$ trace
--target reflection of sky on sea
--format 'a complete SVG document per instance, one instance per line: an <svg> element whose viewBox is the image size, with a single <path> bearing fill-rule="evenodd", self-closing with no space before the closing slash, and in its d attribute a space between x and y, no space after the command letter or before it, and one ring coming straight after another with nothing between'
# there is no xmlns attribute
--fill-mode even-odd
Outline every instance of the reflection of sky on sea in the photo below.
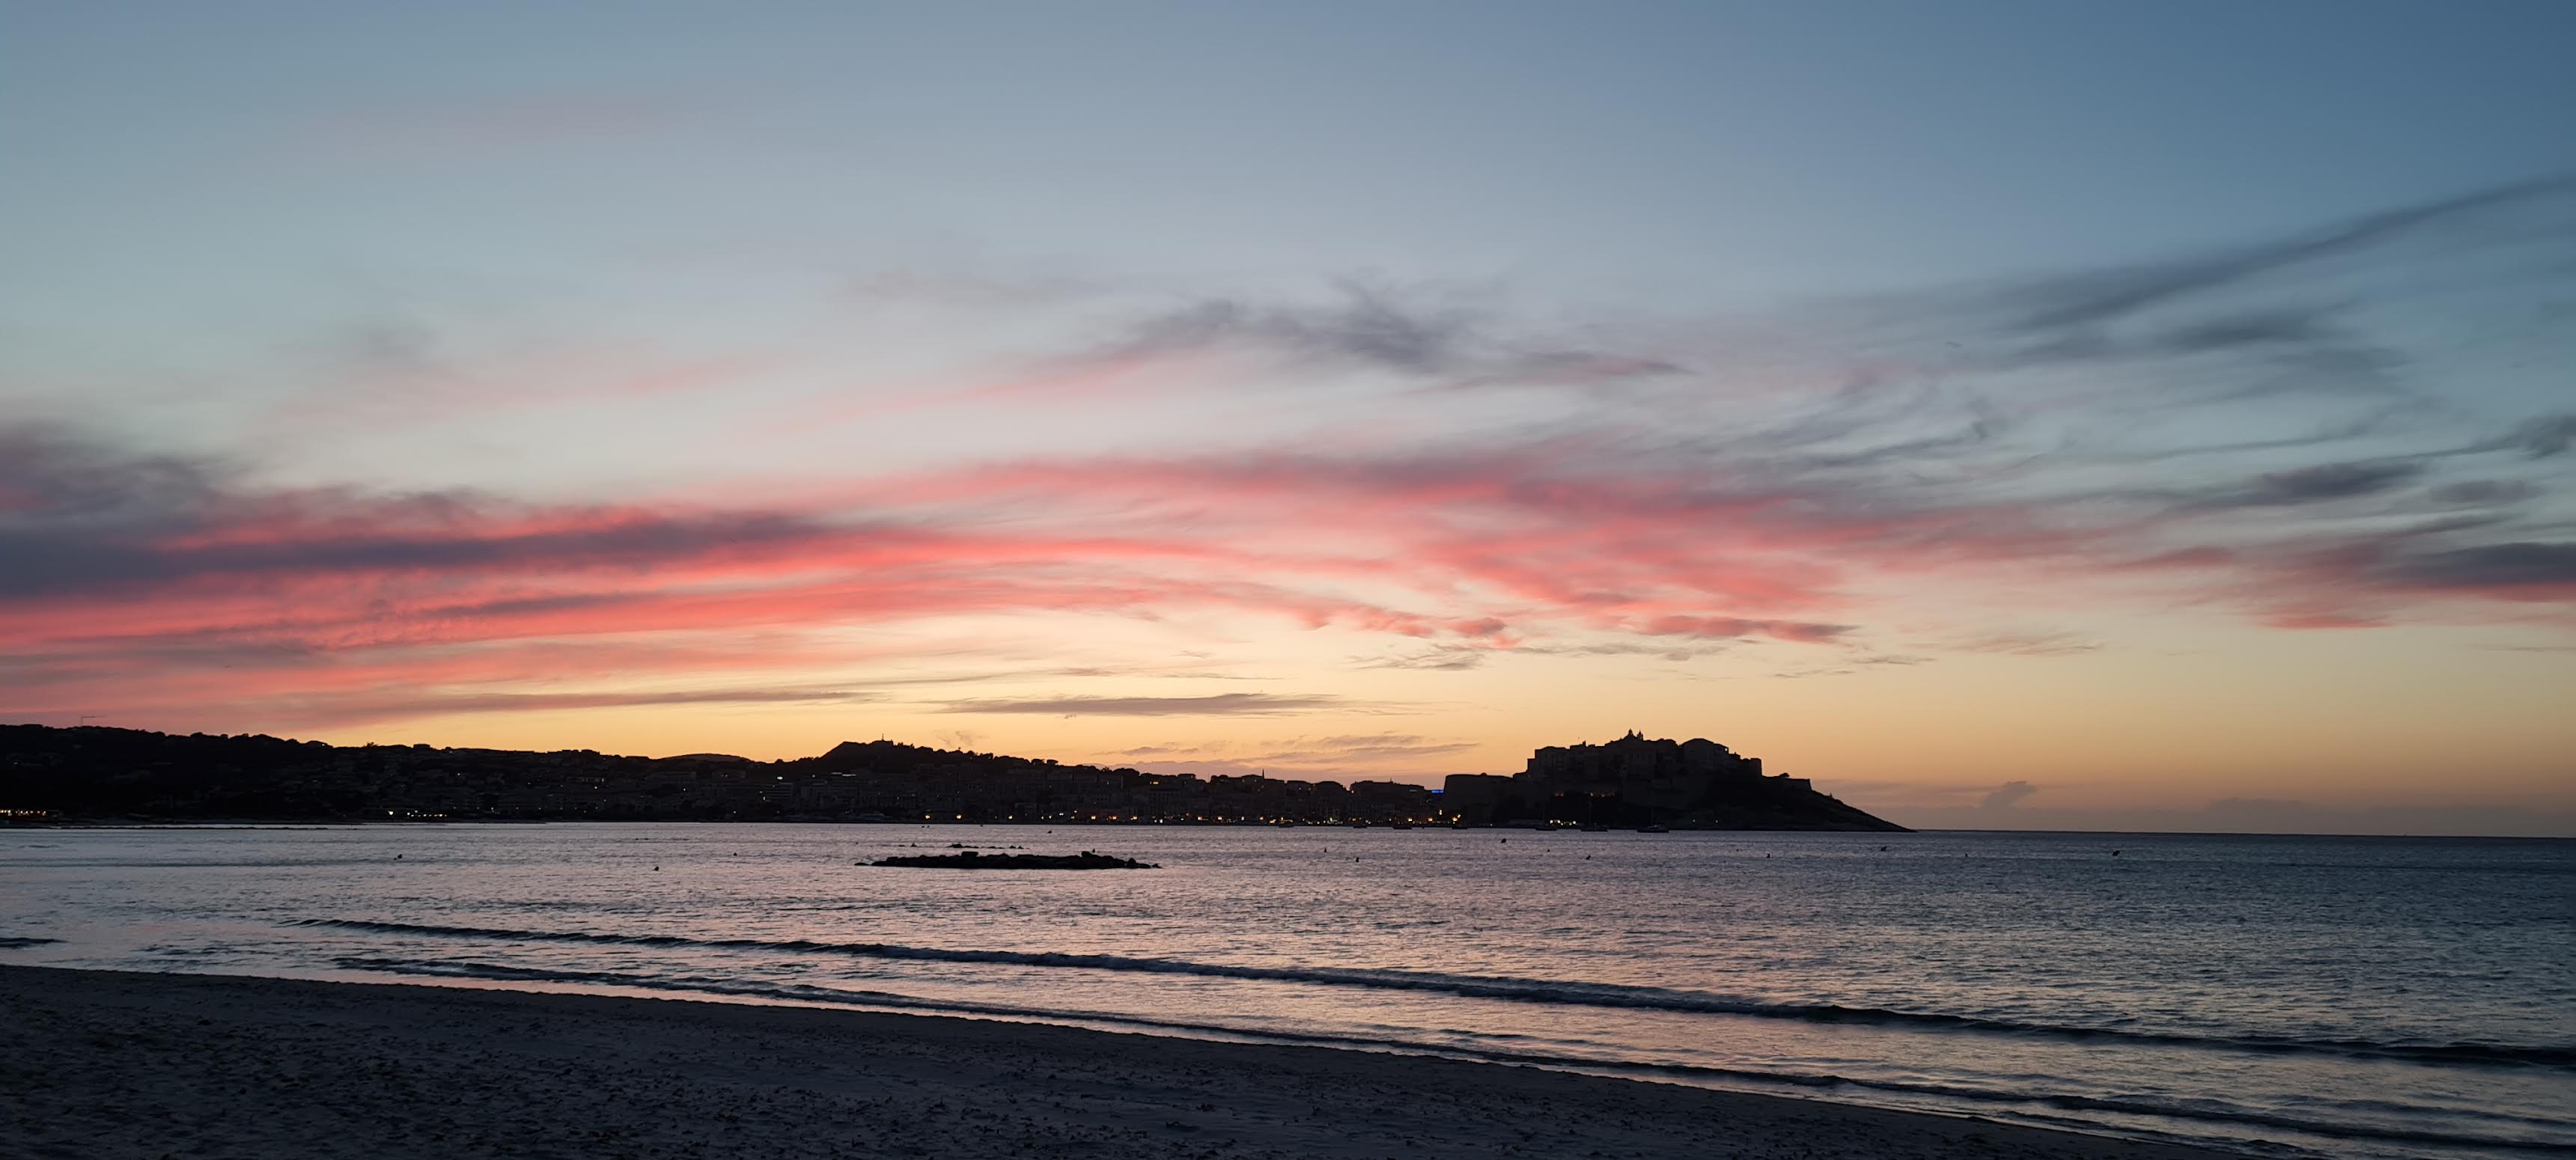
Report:
<svg viewBox="0 0 2576 1160"><path fill-rule="evenodd" d="M575 989L965 1013L1150 1031L1446 1052L2154 1134L2294 1140L2337 1155L2472 1156L2477 1150L2317 1133L2298 1126L2567 1142L2576 1135L2559 1094L2575 1056L2565 842L2030 835L1600 834L1417 830L685 825L19 832L0 853L18 905L1 934L62 940L4 952L10 962ZM889 870L856 864L906 843L1114 849L1165 863L1163 872L1064 874ZM2529 1063L2465 1062L2437 1050L2455 1044L2558 1053ZM580 941L583 934L670 938L667 944ZM1834 1005L1845 1015L1783 1017L1797 1005Z"/></svg>

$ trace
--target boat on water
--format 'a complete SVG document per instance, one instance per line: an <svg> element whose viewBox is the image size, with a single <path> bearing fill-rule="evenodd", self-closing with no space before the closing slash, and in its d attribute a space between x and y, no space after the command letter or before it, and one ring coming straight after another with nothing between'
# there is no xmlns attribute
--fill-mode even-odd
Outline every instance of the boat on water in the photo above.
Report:
<svg viewBox="0 0 2576 1160"><path fill-rule="evenodd" d="M1638 828L1637 833L1662 834L1670 832L1669 827L1660 823L1652 823Z"/></svg>

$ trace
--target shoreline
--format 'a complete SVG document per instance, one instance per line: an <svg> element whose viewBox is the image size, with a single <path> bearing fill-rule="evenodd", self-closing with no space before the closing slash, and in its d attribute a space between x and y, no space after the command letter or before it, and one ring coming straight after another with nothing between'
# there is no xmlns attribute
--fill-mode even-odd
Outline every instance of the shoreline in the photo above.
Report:
<svg viewBox="0 0 2576 1160"><path fill-rule="evenodd" d="M485 988L0 966L0 1105L29 1157L156 1157L174 1151L221 1156L719 1156L1624 1157L2042 1157L2212 1160L2236 1153L1843 1103L1420 1055L1170 1037L968 1017Z"/></svg>
<svg viewBox="0 0 2576 1160"><path fill-rule="evenodd" d="M351 818L331 819L295 818L269 819L236 818L0 819L0 831L319 830L362 828L434 828L484 826L754 826L1025 828L1034 827L1123 830L1189 829L1303 829L1334 833L1352 830L1493 833L1583 832L1576 827L1559 827L1552 831L1503 825L1423 824L1404 829L1383 825L1360 827L1321 822L1282 827L1266 823L1179 821L1126 821L920 820L865 821L825 818L709 819L490 818ZM1791 834L1916 835L2291 840L2308 839L2413 842L2576 843L2576 831L2545 834L2304 831L2037 829L1915 827L1900 831L1707 827L1675 824L1664 834ZM1608 833L1637 833L1636 827L1609 827Z"/></svg>

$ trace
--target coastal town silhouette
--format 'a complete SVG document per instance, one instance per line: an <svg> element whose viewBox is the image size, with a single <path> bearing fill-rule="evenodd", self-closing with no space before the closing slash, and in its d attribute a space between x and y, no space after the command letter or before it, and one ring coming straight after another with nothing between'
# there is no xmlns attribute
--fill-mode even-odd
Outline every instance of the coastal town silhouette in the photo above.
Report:
<svg viewBox="0 0 2576 1160"><path fill-rule="evenodd" d="M646 821L979 822L1676 827L1688 829L1903 830L1786 775L1764 775L1761 761L1707 740L1650 740L1633 731L1606 743L1541 747L1515 775L1452 774L1438 791L1410 781L1314 781L1246 775L1160 774L878 741L844 743L817 757L766 762L706 754L661 759L610 756L587 750L538 752L375 745L341 747L262 736L170 735L97 726L62 728L0 725L0 795L18 820Z"/></svg>

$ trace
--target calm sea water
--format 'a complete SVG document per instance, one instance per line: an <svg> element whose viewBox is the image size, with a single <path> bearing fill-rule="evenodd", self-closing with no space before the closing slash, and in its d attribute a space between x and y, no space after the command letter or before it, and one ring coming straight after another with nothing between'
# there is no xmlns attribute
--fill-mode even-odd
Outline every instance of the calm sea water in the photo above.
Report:
<svg viewBox="0 0 2576 1160"><path fill-rule="evenodd" d="M2493 1157L2576 1152L2576 841L1944 833L1876 835L681 824L0 831L0 963L576 989L961 1013L1142 1031L1431 1052L1946 1112L2287 1155ZM1161 862L1158 871L1073 873L910 870L854 865L913 844L1093 849Z"/></svg>

